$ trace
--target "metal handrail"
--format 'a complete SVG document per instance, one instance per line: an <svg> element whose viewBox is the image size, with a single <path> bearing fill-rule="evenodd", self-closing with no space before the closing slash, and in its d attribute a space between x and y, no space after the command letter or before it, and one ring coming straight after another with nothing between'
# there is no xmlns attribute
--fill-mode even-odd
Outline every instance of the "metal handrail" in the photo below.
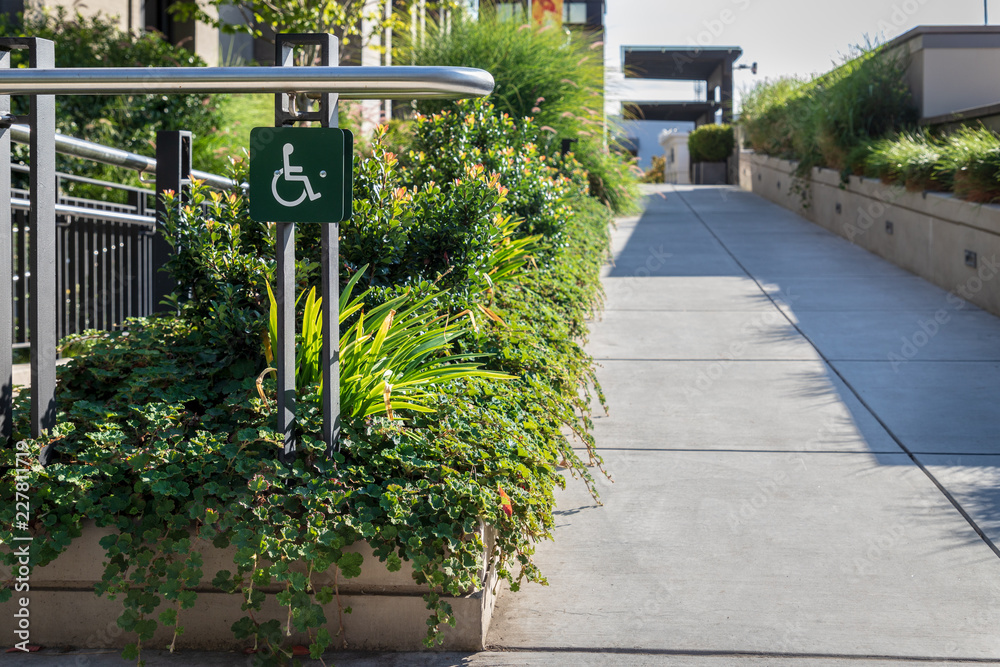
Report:
<svg viewBox="0 0 1000 667"><path fill-rule="evenodd" d="M202 93L336 93L342 99L408 99L429 98L446 99L489 95L495 86L492 75L481 69L458 67L376 66L340 67L326 66L304 67L221 67L13 69L0 71L0 94L82 94L99 95L197 92Z"/></svg>
<svg viewBox="0 0 1000 667"><path fill-rule="evenodd" d="M123 191L147 195L155 195L154 189L135 186L125 185L115 181L108 181L81 176L63 172L56 172L57 178L62 182L80 183L115 189ZM11 169L12 173L30 174L30 166L23 164L12 164Z"/></svg>
<svg viewBox="0 0 1000 667"><path fill-rule="evenodd" d="M56 215L64 215L110 222L119 222L145 226L153 229L156 225L156 219L152 216L146 216L103 209L99 209L56 203L55 208ZM31 210L31 203L29 199L11 198L10 204L13 209L24 210Z"/></svg>
<svg viewBox="0 0 1000 667"><path fill-rule="evenodd" d="M59 153L90 160L101 163L135 170L141 173L156 174L156 159L119 149L57 133L55 136L56 150ZM198 170L192 170L191 174L194 178L205 181L209 186L221 189L226 189L236 186L235 181L226 177ZM11 124L10 131L12 140L24 144L29 143L31 131L30 126L19 124ZM1 81L4 74L0 74Z"/></svg>
<svg viewBox="0 0 1000 667"><path fill-rule="evenodd" d="M444 99L489 95L494 87L494 77L484 70L460 67L321 67L89 68L21 69L0 70L0 94L132 94L188 92L227 93L337 93L343 99L402 99L435 98ZM156 174L156 159L61 134L55 134L56 149L59 153L151 174ZM231 178L193 169L190 175L214 188L227 189L237 185ZM11 124L11 139L20 143L29 143L31 129L27 125Z"/></svg>

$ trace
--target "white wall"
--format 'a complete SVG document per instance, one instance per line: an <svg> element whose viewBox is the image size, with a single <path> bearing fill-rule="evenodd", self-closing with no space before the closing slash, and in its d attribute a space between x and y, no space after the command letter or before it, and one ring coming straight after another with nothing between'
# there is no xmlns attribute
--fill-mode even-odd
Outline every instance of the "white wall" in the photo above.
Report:
<svg viewBox="0 0 1000 667"><path fill-rule="evenodd" d="M946 49L923 49L923 71L924 77L922 115L926 117L941 115L1000 102L1000 49L990 48L976 48Z"/></svg>

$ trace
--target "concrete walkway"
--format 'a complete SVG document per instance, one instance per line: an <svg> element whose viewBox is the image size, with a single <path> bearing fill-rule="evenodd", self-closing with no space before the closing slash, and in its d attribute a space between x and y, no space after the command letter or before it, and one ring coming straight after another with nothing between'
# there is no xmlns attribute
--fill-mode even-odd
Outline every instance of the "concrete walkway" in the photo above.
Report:
<svg viewBox="0 0 1000 667"><path fill-rule="evenodd" d="M605 507L595 508L577 484L561 495L557 541L540 547L538 561L552 583L503 598L489 638L496 648L526 650L583 648L606 664L629 664L638 657L672 657L671 664L739 664L756 656L785 656L778 664L812 665L828 661L1000 659L1000 489L1000 320L754 195L729 188L664 188L651 197L642 217L620 221L614 240L615 264L606 270L607 311L593 327L589 349L602 366L600 376L612 411L596 421L596 437L617 483L601 485Z"/></svg>
<svg viewBox="0 0 1000 667"><path fill-rule="evenodd" d="M539 545L537 560L551 586L529 586L500 600L489 638L492 651L475 654L337 655L337 665L672 665L696 667L743 665L819 667L873 664L1000 663L1000 486L1000 320L768 202L733 188L658 187L641 217L621 220L614 236L615 263L605 270L606 312L593 326L590 345L612 411L596 420L596 437L615 481L599 483L604 506L597 508L579 482L560 493L555 542ZM202 655L188 664L237 665L246 658ZM10 664L47 664L25 656ZM149 665L178 664L152 655Z"/></svg>

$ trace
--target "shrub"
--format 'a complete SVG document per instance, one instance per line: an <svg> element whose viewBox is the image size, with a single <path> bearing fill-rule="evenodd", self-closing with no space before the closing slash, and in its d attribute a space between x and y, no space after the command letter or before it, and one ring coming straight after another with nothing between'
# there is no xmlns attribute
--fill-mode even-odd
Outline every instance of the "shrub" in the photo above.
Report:
<svg viewBox="0 0 1000 667"><path fill-rule="evenodd" d="M61 95L56 98L58 132L146 155L153 155L157 130L191 130L195 136L195 158L198 168L213 171L225 170L225 159L205 150L221 118L218 108L219 97L196 94L150 95L120 96ZM55 43L55 67L156 67L205 66L201 59L184 48L171 45L154 33L131 34L120 30L115 19L102 15L86 17L79 13L69 14L63 6L53 10L26 11L18 24L5 15L0 15L0 34L7 36L29 36L50 39ZM90 163L79 164L64 156L60 156L60 168L95 177L116 180L114 168ZM12 55L12 67L27 65L27 53L15 50ZM15 114L24 109L24 101L15 97Z"/></svg>
<svg viewBox="0 0 1000 667"><path fill-rule="evenodd" d="M497 114L493 106L483 101L462 101L454 109L428 116L421 115L416 118L412 146L406 157L407 170L403 177L414 185L424 187L433 182L446 187L466 177L470 169L481 165L485 174L496 174L505 191L503 213L523 222L521 235L540 235L551 244L560 244L566 216L565 205L568 196L583 194L581 185L560 174L560 168L572 170L579 165L573 160L561 162L541 154L538 148L539 126L529 118L517 123L507 114Z"/></svg>
<svg viewBox="0 0 1000 667"><path fill-rule="evenodd" d="M722 162L732 155L734 144L734 135L732 127L727 124L713 125L704 125L696 129L689 135L688 146L690 157L692 163L703 162Z"/></svg>
<svg viewBox="0 0 1000 667"><path fill-rule="evenodd" d="M533 140L539 131L530 120L519 125L494 113L489 105L469 103L439 114L417 117L411 122L413 149L399 157L385 149L386 128L379 128L371 149L374 160L360 160L356 168L354 217L341 226L340 256L350 272L369 264L366 285L373 287L372 303L393 296L399 288L434 283L447 292L439 297L439 304L458 309L471 308L487 318L492 283L530 261L545 261L564 240L569 198L582 193L582 170L571 160L554 160L539 154ZM318 228L302 228L306 247L318 247ZM307 254L315 267L319 256Z"/></svg>
<svg viewBox="0 0 1000 667"><path fill-rule="evenodd" d="M1000 200L1000 136L981 126L979 127L963 127L947 137L943 145L936 173L939 179L947 183L950 178L955 195L974 202L988 203Z"/></svg>
<svg viewBox="0 0 1000 667"><path fill-rule="evenodd" d="M934 136L925 131L917 132L905 132L873 143L866 163L870 172L888 182L903 185L912 190L935 190L954 191L956 196L973 202L988 203L1000 200L1000 137L986 128L980 127L963 127L946 136Z"/></svg>
<svg viewBox="0 0 1000 667"><path fill-rule="evenodd" d="M602 133L603 97L603 64L600 50L595 50L580 34L523 25L485 14L477 19L469 17L453 20L450 26L435 25L429 29L425 40L404 47L403 63L409 57L416 65L450 65L482 68L493 75L496 85L489 100L499 111L517 119L533 117L540 126L552 128L556 133L549 132L549 143L558 148L558 138L587 138L584 132L598 136ZM435 113L451 107L447 101L428 100L418 102L418 109L425 113Z"/></svg>
<svg viewBox="0 0 1000 667"><path fill-rule="evenodd" d="M904 77L905 66L901 59L880 48L864 51L838 68L814 81L810 91L811 109L815 119L815 131L814 148L819 154L816 164L839 170L863 174L862 166L849 160L850 152L857 146L914 124L917 120L916 109Z"/></svg>
<svg viewBox="0 0 1000 667"><path fill-rule="evenodd" d="M793 152L789 120L803 95L804 80L787 77L772 81L764 79L743 96L739 123L744 127L748 146L757 152L788 158Z"/></svg>
<svg viewBox="0 0 1000 667"><path fill-rule="evenodd" d="M871 145L871 151L866 160L867 170L887 183L903 185L910 190L940 190L949 189L951 178L942 178L939 162L942 156L942 146L940 141L925 132L915 132L905 131L894 136L878 140Z"/></svg>
<svg viewBox="0 0 1000 667"><path fill-rule="evenodd" d="M235 362L253 358L258 354L260 341L266 330L267 285L273 277L274 253L274 231L269 225L249 219L247 199L238 192L211 192L201 184L191 188L187 202L183 205L173 193L166 195L163 202L170 213L164 223L164 234L174 250L164 267L176 286L174 312L184 311L185 317L200 329L208 348L229 351L222 360ZM239 183L245 181L247 173L240 162L232 173Z"/></svg>
<svg viewBox="0 0 1000 667"><path fill-rule="evenodd" d="M665 179L666 155L654 155L651 159L651 165L650 169L646 171L642 179L642 183L663 183Z"/></svg>
<svg viewBox="0 0 1000 667"><path fill-rule="evenodd" d="M835 69L808 82L788 78L760 84L745 97L740 122L745 128L750 145L757 151L799 161L799 174L806 174L813 165L841 170L845 177L850 173L863 174L868 143L916 122L916 110L904 78L905 62L881 48L865 47Z"/></svg>
<svg viewBox="0 0 1000 667"><path fill-rule="evenodd" d="M612 212L617 215L633 214L641 210L638 186L638 178L633 158L623 153L605 150L598 144L591 143L580 145L573 154L580 162L587 174L590 195L609 207Z"/></svg>
<svg viewBox="0 0 1000 667"><path fill-rule="evenodd" d="M531 253L537 251L537 237L514 238L518 224L503 212L505 192L497 177L470 163L459 182L429 183L422 186L411 185L395 155L383 148L381 128L373 144L371 157L357 160L355 171L354 216L342 224L339 251L342 264L350 276L366 265L365 287L370 287L369 302L373 305L392 298L408 287L424 292L432 284L441 291L436 298L438 306L456 309L476 308L476 302L487 307L488 299L484 295L491 287L492 282L523 266ZM319 226L300 226L300 249L307 266L299 274L307 286L318 283L315 271L319 265Z"/></svg>
<svg viewBox="0 0 1000 667"><path fill-rule="evenodd" d="M635 175L631 173L625 158L607 150L604 144L605 126L603 111L603 64L600 51L577 32L567 34L559 29L534 27L485 15L476 20L469 17L453 20L449 26L434 26L422 43L406 45L400 61L423 65L443 65L476 67L491 72L497 85L489 99L500 113L505 113L518 123L529 117L534 119L541 131L537 141L539 152L553 158L559 151L562 139L576 139L575 156L590 175L591 194L610 205L617 212L624 212L636 206L638 195ZM435 113L451 107L451 103L429 100L418 102L418 109L425 113Z"/></svg>

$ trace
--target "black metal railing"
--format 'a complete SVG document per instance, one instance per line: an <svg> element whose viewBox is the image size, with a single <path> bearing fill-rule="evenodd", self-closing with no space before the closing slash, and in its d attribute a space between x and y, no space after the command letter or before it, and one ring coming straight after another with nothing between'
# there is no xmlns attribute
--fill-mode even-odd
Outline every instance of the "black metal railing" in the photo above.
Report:
<svg viewBox="0 0 1000 667"><path fill-rule="evenodd" d="M110 330L122 325L127 318L150 315L154 310L153 285L157 269L152 260L152 248L155 220L152 213L155 208L155 191L57 172L56 245L56 263L57 309L55 322L57 338L91 329ZM13 273L13 343L15 348L28 348L31 340L29 247L32 240L29 218L30 192L16 187L12 192ZM63 186L69 182L106 188L124 194L125 204L65 195ZM16 176L29 174L28 166L11 165Z"/></svg>

